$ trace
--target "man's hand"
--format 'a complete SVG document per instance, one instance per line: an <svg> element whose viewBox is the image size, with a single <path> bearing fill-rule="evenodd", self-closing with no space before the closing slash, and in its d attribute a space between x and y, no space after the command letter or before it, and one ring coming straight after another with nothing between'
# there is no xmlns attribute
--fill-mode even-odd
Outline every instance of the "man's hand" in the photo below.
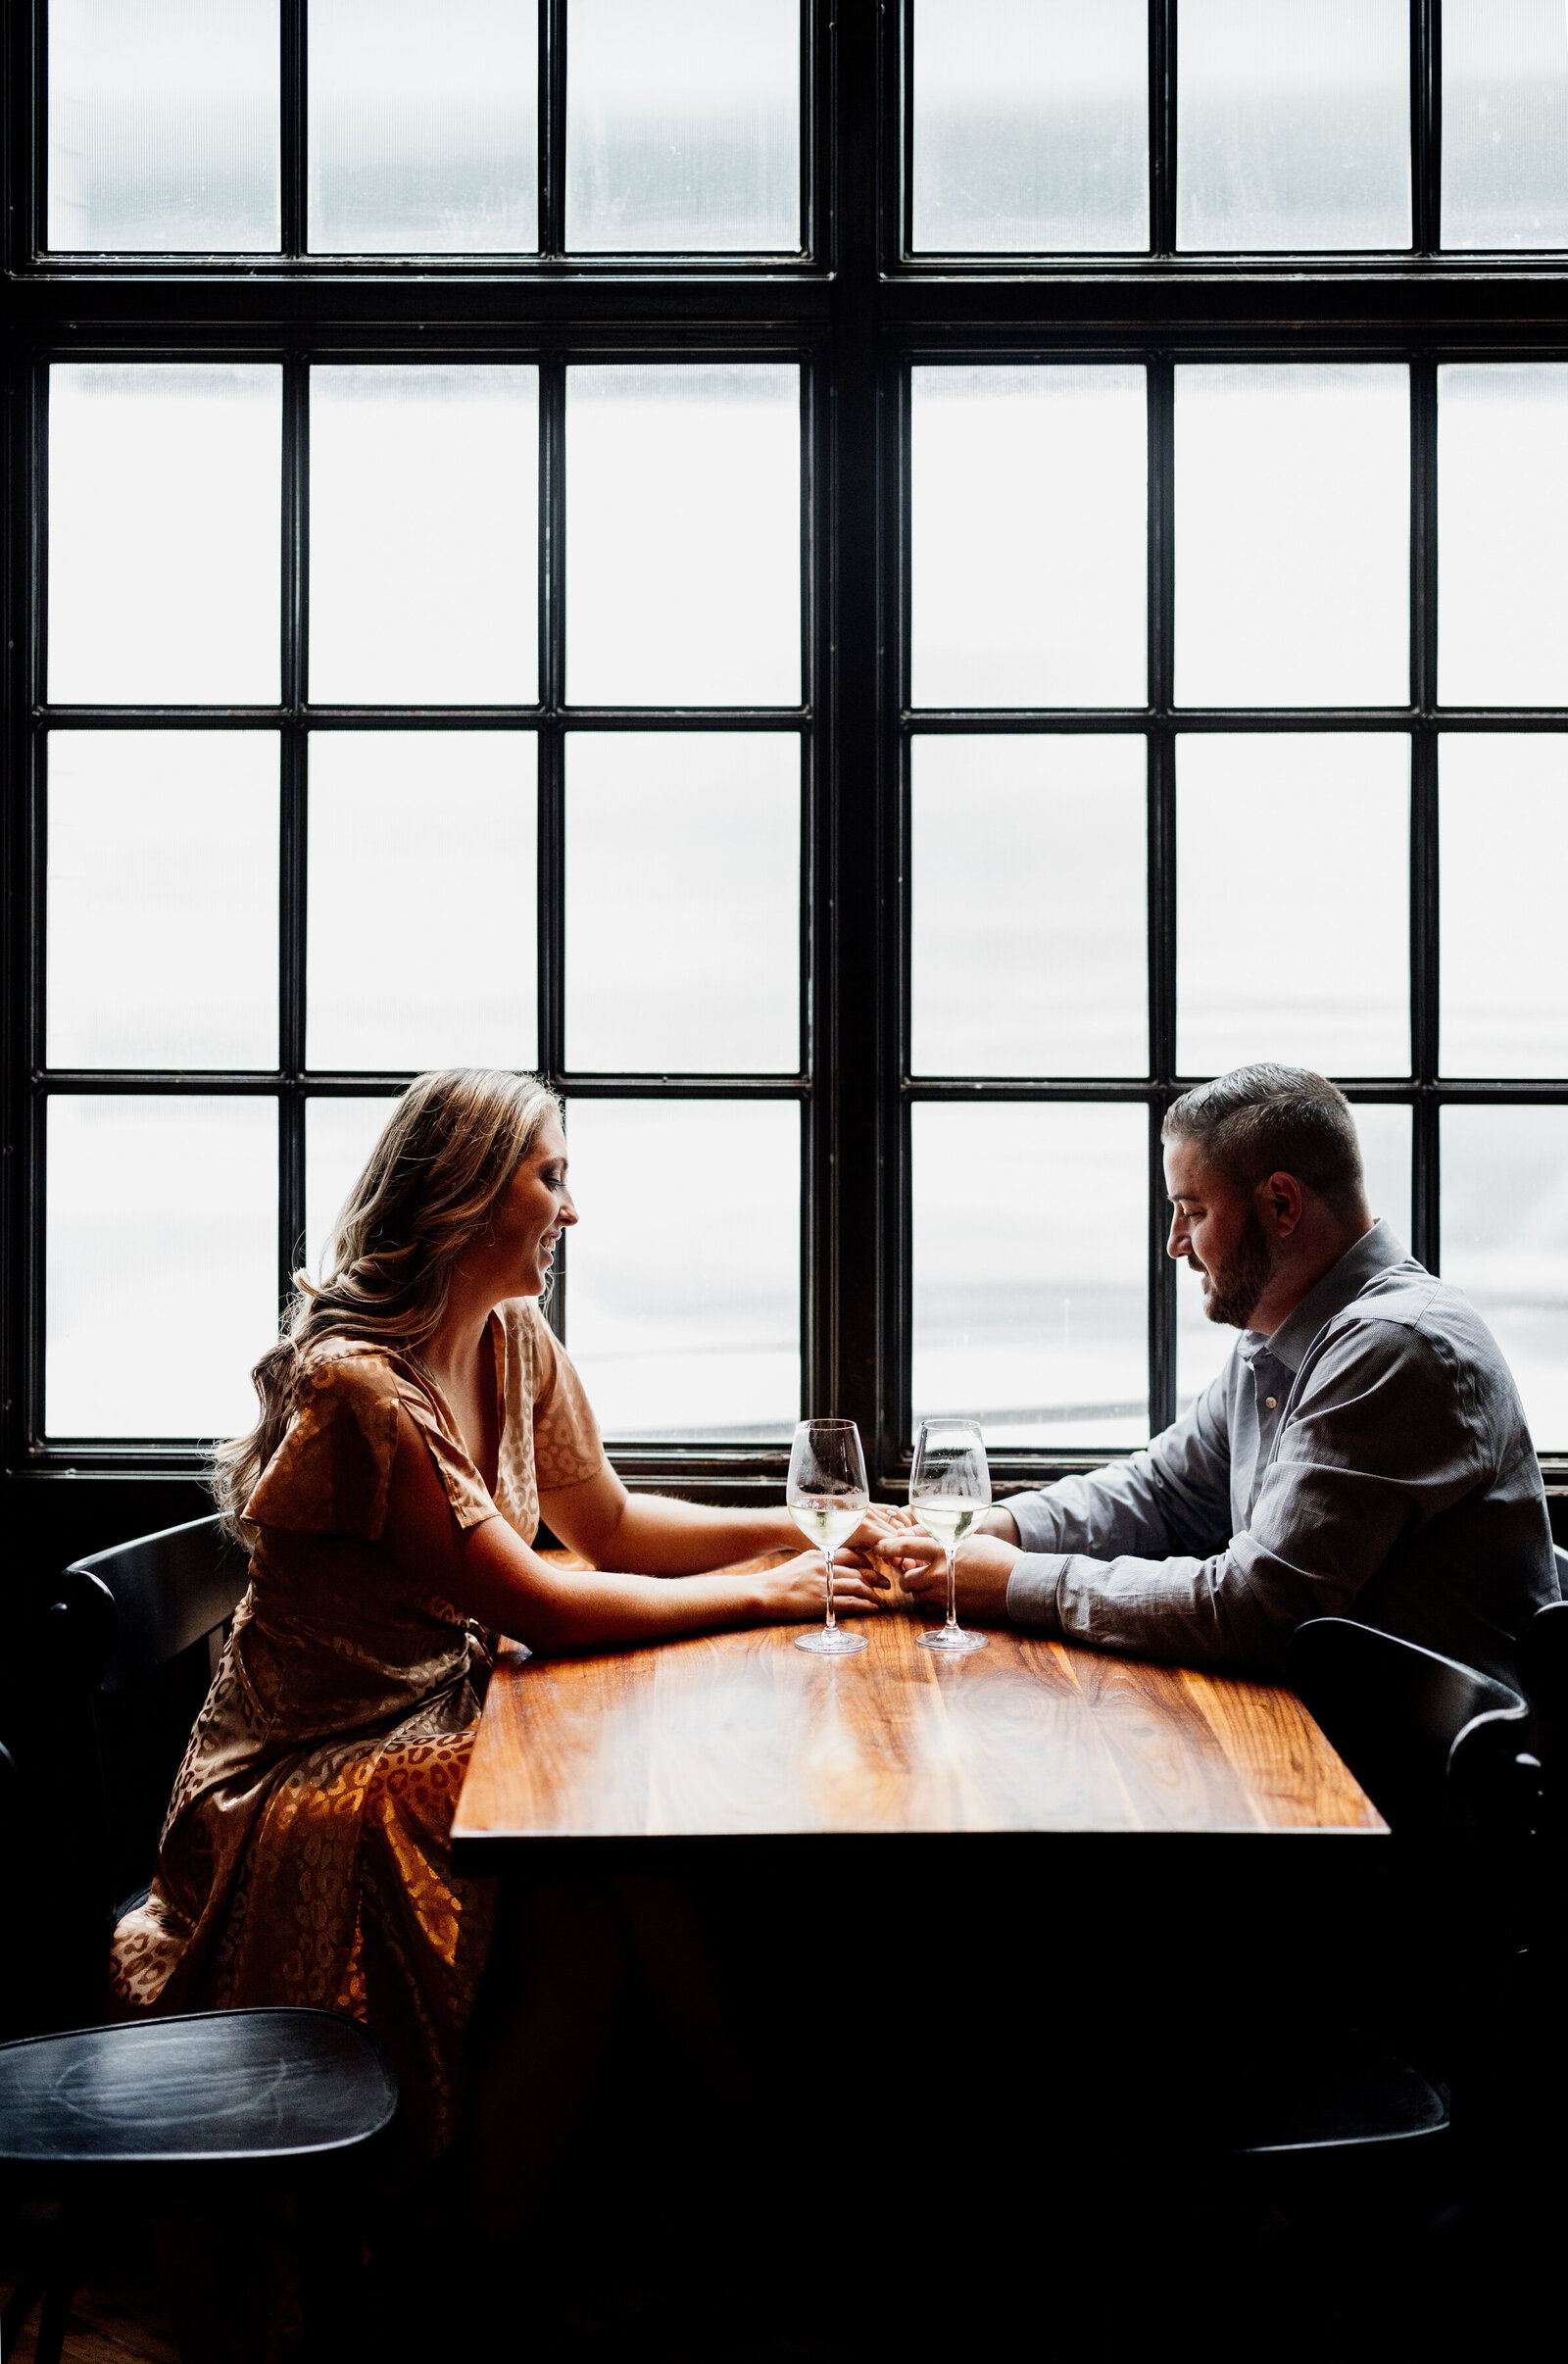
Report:
<svg viewBox="0 0 1568 2364"><path fill-rule="evenodd" d="M956 1608L960 1619L966 1616L984 1622L1005 1622L1007 1582L1020 1552L1016 1548L991 1536L973 1535L959 1546L956 1556ZM879 1547L879 1554L892 1566L906 1601L919 1607L946 1610L946 1554L944 1549L911 1524L889 1535Z"/></svg>

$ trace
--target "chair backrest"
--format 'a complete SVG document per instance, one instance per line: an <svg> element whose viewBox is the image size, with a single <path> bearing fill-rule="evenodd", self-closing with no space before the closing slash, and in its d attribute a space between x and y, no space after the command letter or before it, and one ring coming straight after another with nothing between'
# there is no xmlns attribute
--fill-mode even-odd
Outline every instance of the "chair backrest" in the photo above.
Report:
<svg viewBox="0 0 1568 2364"><path fill-rule="evenodd" d="M1517 1693L1479 1671L1353 1620L1325 1617L1301 1625L1291 1642L1288 1662L1291 1681L1318 1723L1395 1832L1430 1835L1513 1810L1512 1762L1525 1744L1529 1713Z"/></svg>
<svg viewBox="0 0 1568 2364"><path fill-rule="evenodd" d="M1554 1798L1558 1825L1568 1824L1568 1600L1545 1605L1538 1610L1520 1640L1520 1673L1534 1715L1533 1736L1544 1764L1548 1795Z"/></svg>
<svg viewBox="0 0 1568 2364"><path fill-rule="evenodd" d="M55 1761L37 1804L53 1824L49 1844L61 1883L77 1902L62 1912L93 1931L92 1947L81 1947L88 2017L101 2012L101 1970L85 1959L124 1906L153 1876L160 1833L178 1766L211 1677L211 1650L202 1647L233 1613L248 1585L248 1561L213 1516L168 1529L87 1556L65 1569L44 1618L43 1666L61 1700L52 1740Z"/></svg>
<svg viewBox="0 0 1568 2364"><path fill-rule="evenodd" d="M225 1535L219 1517L210 1516L113 1547L73 1563L67 1570L61 1596L68 1612L81 1622L84 1645L96 1653L109 1644L100 1679L102 1690L116 1693L145 1679L230 1618L248 1584L248 1555ZM104 1594L112 1604L112 1622L101 1607Z"/></svg>

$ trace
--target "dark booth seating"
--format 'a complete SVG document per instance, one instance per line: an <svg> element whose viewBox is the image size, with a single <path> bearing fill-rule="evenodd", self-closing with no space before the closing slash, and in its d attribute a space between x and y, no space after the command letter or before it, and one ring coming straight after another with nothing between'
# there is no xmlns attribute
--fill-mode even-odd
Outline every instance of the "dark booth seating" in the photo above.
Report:
<svg viewBox="0 0 1568 2364"><path fill-rule="evenodd" d="M40 2293L44 2299L36 2364L58 2364L72 2292L90 2265L92 2223L101 2214L241 2211L271 2192L293 2200L308 2343L313 2357L339 2359L355 2344L359 2229L373 2160L397 2113L397 2082L381 2045L356 2021L326 2012L283 2007L163 2017L30 2036L0 2046L0 2172L14 2196L60 2198L60 2215L49 2248L7 2305L0 2339L7 2357ZM246 1589L246 1562L211 1517L100 1552L68 1568L46 1615L40 1654L64 1708L60 1764L70 1769L63 1837L81 1902L68 1926L81 1933L82 1960L59 1964L62 1981L104 2005L108 1943L117 1913L115 1856L152 1866L162 1808L111 1848L112 1805L122 1806L114 1742L134 1730L134 1716L101 1714L106 1699L134 1697L175 1659L220 1632Z"/></svg>

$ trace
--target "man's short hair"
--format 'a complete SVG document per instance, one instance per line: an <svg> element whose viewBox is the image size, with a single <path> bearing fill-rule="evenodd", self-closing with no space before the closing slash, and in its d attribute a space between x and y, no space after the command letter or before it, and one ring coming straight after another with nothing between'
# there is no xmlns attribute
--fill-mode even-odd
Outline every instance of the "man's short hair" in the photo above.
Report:
<svg viewBox="0 0 1568 2364"><path fill-rule="evenodd" d="M1286 1171L1314 1192L1339 1213L1353 1213L1363 1190L1363 1164L1352 1113L1344 1094L1326 1078L1311 1071L1268 1061L1241 1067L1185 1093L1170 1106L1162 1124L1162 1138L1189 1140L1199 1151L1206 1167L1249 1193L1273 1172Z"/></svg>

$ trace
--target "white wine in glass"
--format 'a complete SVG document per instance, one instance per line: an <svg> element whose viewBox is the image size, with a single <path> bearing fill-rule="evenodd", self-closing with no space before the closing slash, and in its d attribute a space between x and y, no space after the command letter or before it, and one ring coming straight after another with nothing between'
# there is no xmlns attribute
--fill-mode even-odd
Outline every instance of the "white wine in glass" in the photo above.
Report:
<svg viewBox="0 0 1568 2364"><path fill-rule="evenodd" d="M832 1656L853 1654L866 1649L865 1637L844 1631L836 1623L833 1591L833 1555L860 1523L868 1503L869 1494L858 1431L853 1421L819 1420L800 1422L795 1433L786 1491L787 1508L804 1535L822 1550L826 1578L825 1626L796 1637L796 1647L818 1655Z"/></svg>
<svg viewBox="0 0 1568 2364"><path fill-rule="evenodd" d="M909 1487L910 1509L925 1532L945 1549L947 1568L947 1622L918 1636L918 1647L950 1654L962 1654L986 1648L986 1636L959 1628L956 1614L956 1552L958 1545L990 1503L992 1490L980 1424L968 1419L934 1417L922 1420L916 1439Z"/></svg>

